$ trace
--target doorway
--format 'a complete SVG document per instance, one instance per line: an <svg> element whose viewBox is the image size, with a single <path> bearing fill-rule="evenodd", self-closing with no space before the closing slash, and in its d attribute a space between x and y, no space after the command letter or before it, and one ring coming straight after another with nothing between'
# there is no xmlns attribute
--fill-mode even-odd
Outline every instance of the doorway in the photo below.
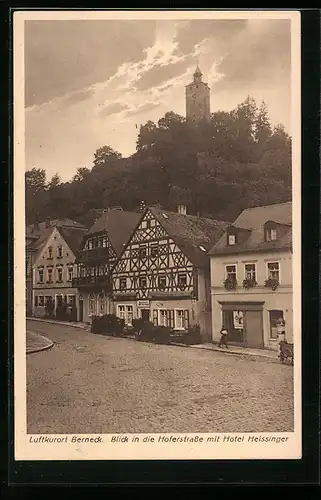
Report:
<svg viewBox="0 0 321 500"><path fill-rule="evenodd" d="M245 346L252 348L264 348L263 329L263 318L262 311L258 310L259 311L253 310L247 310L245 316Z"/></svg>
<svg viewBox="0 0 321 500"><path fill-rule="evenodd" d="M150 309L142 309L141 312L141 317L145 323L146 320L147 321L149 321L150 315Z"/></svg>
<svg viewBox="0 0 321 500"><path fill-rule="evenodd" d="M83 298L79 298L79 322L83 322Z"/></svg>

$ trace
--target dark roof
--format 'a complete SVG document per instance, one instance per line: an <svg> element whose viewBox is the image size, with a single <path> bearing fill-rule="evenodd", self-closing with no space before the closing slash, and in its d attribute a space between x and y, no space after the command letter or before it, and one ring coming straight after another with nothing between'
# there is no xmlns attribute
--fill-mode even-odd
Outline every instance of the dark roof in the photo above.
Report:
<svg viewBox="0 0 321 500"><path fill-rule="evenodd" d="M60 227L58 229L61 235L64 239L75 256L76 256L81 244L85 234L87 233L86 229L66 227Z"/></svg>
<svg viewBox="0 0 321 500"><path fill-rule="evenodd" d="M48 228L57 227L75 228L82 229L88 229L82 224L67 218L63 219L53 219L33 224L26 226L26 237L39 237L44 230Z"/></svg>
<svg viewBox="0 0 321 500"><path fill-rule="evenodd" d="M252 208L244 210L236 220L233 225L235 228L239 228L245 230L243 234L247 232L246 237L242 237L240 242L227 247L227 235L225 232L222 236L210 251L210 255L233 254L249 251L263 251L273 250L292 249L292 202ZM265 241L264 228L264 224L269 221L273 221L281 228L280 235L277 240L269 241ZM230 233L232 228L228 228Z"/></svg>
<svg viewBox="0 0 321 500"><path fill-rule="evenodd" d="M88 231L87 235L93 235L91 234L106 232L114 249L118 256L120 255L136 226L141 218L142 214L138 213L119 210L109 210L104 213L93 225Z"/></svg>
<svg viewBox="0 0 321 500"><path fill-rule="evenodd" d="M208 252L221 236L230 224L229 222L200 217L189 215L185 215L151 207L149 209L168 234L196 267L203 267L209 264Z"/></svg>

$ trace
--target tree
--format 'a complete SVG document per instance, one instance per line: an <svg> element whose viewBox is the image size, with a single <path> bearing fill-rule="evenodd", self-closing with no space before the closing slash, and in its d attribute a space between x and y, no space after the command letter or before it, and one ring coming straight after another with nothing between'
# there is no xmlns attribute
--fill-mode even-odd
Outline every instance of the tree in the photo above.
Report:
<svg viewBox="0 0 321 500"><path fill-rule="evenodd" d="M79 169L78 167L76 174L73 176L72 181L75 182L79 182L83 181L87 178L90 173L90 169L87 167L80 167Z"/></svg>
<svg viewBox="0 0 321 500"><path fill-rule="evenodd" d="M38 168L34 167L33 168L25 173L25 179L26 187L32 189L32 192L36 192L38 191L45 190L46 186L46 174L45 170L41 169L36 169Z"/></svg>
<svg viewBox="0 0 321 500"><path fill-rule="evenodd" d="M113 162L114 162L122 157L122 155L109 146L102 146L95 151L93 165L94 163L94 168L105 167L108 163Z"/></svg>
<svg viewBox="0 0 321 500"><path fill-rule="evenodd" d="M60 175L57 173L55 173L52 177L50 183L49 181L48 188L51 189L60 186L62 183Z"/></svg>

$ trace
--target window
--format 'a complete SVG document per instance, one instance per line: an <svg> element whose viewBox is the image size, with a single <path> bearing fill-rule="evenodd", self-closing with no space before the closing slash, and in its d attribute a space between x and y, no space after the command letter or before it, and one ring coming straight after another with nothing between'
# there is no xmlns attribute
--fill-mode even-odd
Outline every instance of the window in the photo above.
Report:
<svg viewBox="0 0 321 500"><path fill-rule="evenodd" d="M103 293L99 295L99 313L100 315L104 315L105 313L105 296Z"/></svg>
<svg viewBox="0 0 321 500"><path fill-rule="evenodd" d="M52 299L52 297L50 296L44 296L44 305L47 306L47 305Z"/></svg>
<svg viewBox="0 0 321 500"><path fill-rule="evenodd" d="M162 326L168 326L168 311L166 310L159 310L159 325Z"/></svg>
<svg viewBox="0 0 321 500"><path fill-rule="evenodd" d="M254 264L245 264L245 279L249 280L256 281L256 265Z"/></svg>
<svg viewBox="0 0 321 500"><path fill-rule="evenodd" d="M38 306L40 307L44 307L45 303L44 302L44 296L42 295L38 295Z"/></svg>
<svg viewBox="0 0 321 500"><path fill-rule="evenodd" d="M139 288L142 289L146 289L147 285L147 278L145 277L140 277L139 280Z"/></svg>
<svg viewBox="0 0 321 500"><path fill-rule="evenodd" d="M68 266L68 281L72 281L73 275L73 266Z"/></svg>
<svg viewBox="0 0 321 500"><path fill-rule="evenodd" d="M226 278L232 281L236 282L236 265L227 265L226 268Z"/></svg>
<svg viewBox="0 0 321 500"><path fill-rule="evenodd" d="M125 306L123 305L118 305L118 316L120 319L124 319L125 321Z"/></svg>
<svg viewBox="0 0 321 500"><path fill-rule="evenodd" d="M93 247L93 242L94 241L90 240L88 242L88 248L90 251Z"/></svg>
<svg viewBox="0 0 321 500"><path fill-rule="evenodd" d="M267 278L270 279L274 279L278 281L280 277L279 262L271 262L267 263Z"/></svg>
<svg viewBox="0 0 321 500"><path fill-rule="evenodd" d="M184 327L184 310L176 310L175 313L175 328L179 329L183 329Z"/></svg>
<svg viewBox="0 0 321 500"><path fill-rule="evenodd" d="M97 241L97 246L100 247L102 246L102 242L101 238L98 238Z"/></svg>
<svg viewBox="0 0 321 500"><path fill-rule="evenodd" d="M140 259L143 259L147 257L147 248L145 247L140 247L139 250L139 255Z"/></svg>
<svg viewBox="0 0 321 500"><path fill-rule="evenodd" d="M53 257L53 250L52 246L49 246L48 249L48 259L52 259Z"/></svg>
<svg viewBox="0 0 321 500"><path fill-rule="evenodd" d="M152 245L151 248L151 256L152 258L156 258L158 255L158 245Z"/></svg>
<svg viewBox="0 0 321 500"><path fill-rule="evenodd" d="M184 289L186 287L187 283L187 278L186 273L179 273L178 276L178 285L180 289Z"/></svg>
<svg viewBox="0 0 321 500"><path fill-rule="evenodd" d="M57 280L58 282L62 282L63 278L63 271L62 267L58 267L57 270Z"/></svg>
<svg viewBox="0 0 321 500"><path fill-rule="evenodd" d="M75 304L75 295L68 295L67 298L67 303L69 306L73 306L71 305Z"/></svg>
<svg viewBox="0 0 321 500"><path fill-rule="evenodd" d="M102 245L105 249L107 246L107 238L108 237L104 236L102 241Z"/></svg>
<svg viewBox="0 0 321 500"><path fill-rule="evenodd" d="M151 221L150 220L146 220L146 227L149 228L151 227Z"/></svg>
<svg viewBox="0 0 321 500"><path fill-rule="evenodd" d="M158 276L158 286L159 290L165 290L166 286L166 276L164 275L160 276Z"/></svg>
<svg viewBox="0 0 321 500"><path fill-rule="evenodd" d="M120 290L126 290L127 286L127 279L125 278L120 278L119 280L119 284Z"/></svg>
<svg viewBox="0 0 321 500"><path fill-rule="evenodd" d="M38 283L42 284L43 282L44 284L44 270L43 268L39 268L38 271Z"/></svg>
<svg viewBox="0 0 321 500"><path fill-rule="evenodd" d="M276 339L277 337L278 330L278 326L281 322L281 319L283 322L283 311L279 310L270 310L269 312L270 326L270 337Z"/></svg>
<svg viewBox="0 0 321 500"><path fill-rule="evenodd" d="M266 228L265 233L265 237L266 241L272 241L277 239L277 233L276 228Z"/></svg>
<svg viewBox="0 0 321 500"><path fill-rule="evenodd" d="M63 256L63 248L62 246L58 246L57 249L57 256L58 258L62 258Z"/></svg>
<svg viewBox="0 0 321 500"><path fill-rule="evenodd" d="M236 241L236 237L235 234L229 234L228 237L228 245L235 245Z"/></svg>
<svg viewBox="0 0 321 500"><path fill-rule="evenodd" d="M47 271L47 276L48 280L47 281L48 283L52 283L53 281L53 270L52 268L48 268Z"/></svg>
<svg viewBox="0 0 321 500"><path fill-rule="evenodd" d="M96 297L93 293L89 295L89 315L96 315Z"/></svg>
<svg viewBox="0 0 321 500"><path fill-rule="evenodd" d="M132 325L133 317L133 307L132 305L128 305L127 307L126 305L126 314L125 323L128 325Z"/></svg>

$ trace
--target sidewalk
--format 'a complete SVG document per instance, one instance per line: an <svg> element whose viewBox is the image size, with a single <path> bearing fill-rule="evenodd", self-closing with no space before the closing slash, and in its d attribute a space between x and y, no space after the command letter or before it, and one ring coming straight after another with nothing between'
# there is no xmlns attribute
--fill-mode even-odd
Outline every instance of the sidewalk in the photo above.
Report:
<svg viewBox="0 0 321 500"><path fill-rule="evenodd" d="M88 331L90 331L90 325L86 323L76 322L60 321L47 319L32 317L26 317L26 320L41 322L53 324L58 325L70 326L72 327L84 329Z"/></svg>
<svg viewBox="0 0 321 500"><path fill-rule="evenodd" d="M30 354L45 350L51 348L54 344L52 341L41 335L33 332L27 331L26 338L26 354Z"/></svg>
<svg viewBox="0 0 321 500"><path fill-rule="evenodd" d="M202 344L189 345L181 344L174 344L181 347L185 347L197 349L203 349L207 350L216 351L225 354L234 354L252 357L253 358L257 357L261 358L270 359L268 360L279 362L278 357L278 350L262 349L254 349L235 346L230 345L228 349L224 348L219 348L217 344L207 343ZM70 326L77 328L83 329L90 332L90 325L86 323L82 323L78 322L77 323L52 320L39 318L27 317L27 320L37 321L59 325ZM128 336L127 338L133 339L133 337Z"/></svg>

